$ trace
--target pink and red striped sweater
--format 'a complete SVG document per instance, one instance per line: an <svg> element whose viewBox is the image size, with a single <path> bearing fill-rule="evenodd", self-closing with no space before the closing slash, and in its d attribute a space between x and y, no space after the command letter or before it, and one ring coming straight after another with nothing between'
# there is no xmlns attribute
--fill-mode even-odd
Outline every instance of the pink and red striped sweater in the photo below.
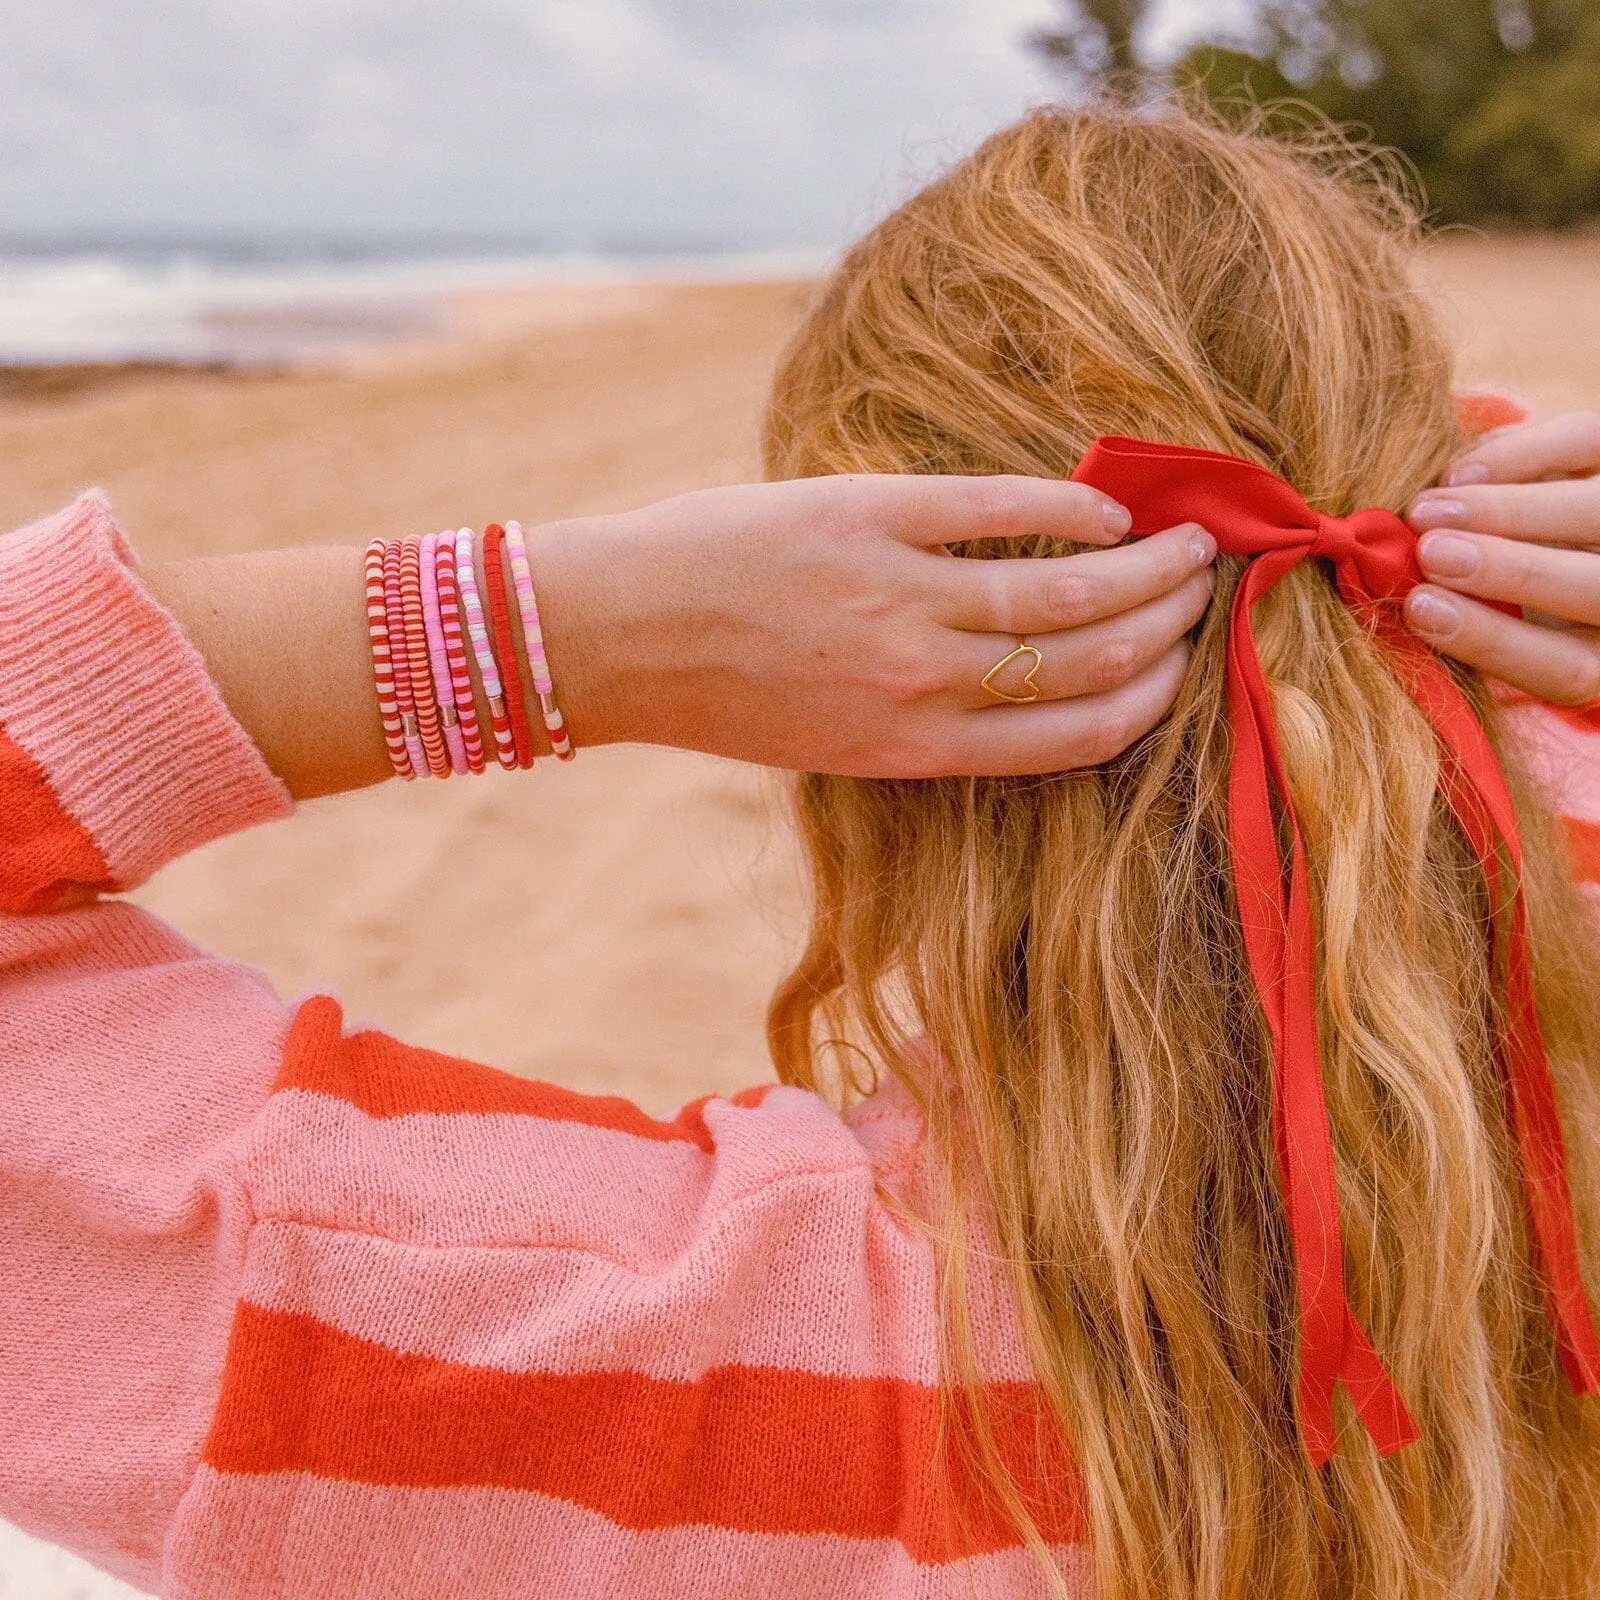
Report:
<svg viewBox="0 0 1600 1600"><path fill-rule="evenodd" d="M890 1084L843 1119L811 1094L779 1087L694 1104L665 1124L627 1104L521 1080L344 1026L331 998L287 1006L256 971L210 957L137 908L104 898L201 842L284 813L290 802L211 686L199 657L139 584L103 499L93 495L0 543L0 1514L146 1588L180 1597L489 1597L1024 1596L1045 1593L1037 1561L957 1467L955 1501L942 1490L934 1271L927 1241L887 1199L917 1200L928 1152L910 1098ZM1088 1588L1073 1476L1041 1414L1013 1314L997 1284L974 1285L979 1360L1005 1453L1071 1586ZM1546 778L1561 788L1576 851L1600 880L1600 726L1531 706L1517 711Z"/></svg>

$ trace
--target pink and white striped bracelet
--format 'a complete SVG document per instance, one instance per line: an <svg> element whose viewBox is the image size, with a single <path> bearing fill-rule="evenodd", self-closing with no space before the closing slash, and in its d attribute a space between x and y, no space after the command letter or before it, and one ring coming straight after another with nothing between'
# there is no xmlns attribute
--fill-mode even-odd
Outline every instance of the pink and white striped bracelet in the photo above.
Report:
<svg viewBox="0 0 1600 1600"><path fill-rule="evenodd" d="M422 539L420 554L421 581L424 625L434 693L440 712L440 721L448 754L450 770L459 775L467 774L468 769L440 615L437 582L437 554L438 534L429 534Z"/></svg>
<svg viewBox="0 0 1600 1600"><path fill-rule="evenodd" d="M468 635L489 709L496 757L503 769L516 770L517 763L514 739L499 672L486 624L477 582L475 558L477 541L471 529L463 528L456 534L456 574Z"/></svg>
<svg viewBox="0 0 1600 1600"><path fill-rule="evenodd" d="M524 636L524 647L553 753L562 760L572 760L574 751L566 732L564 720L555 702L552 682L544 650L541 627L525 545L520 524L512 520L504 525Z"/></svg>
<svg viewBox="0 0 1600 1600"><path fill-rule="evenodd" d="M439 535L435 551L439 614L454 702L468 770L475 774L483 772L485 767L483 747L463 634L460 599L456 567L456 533L445 532Z"/></svg>

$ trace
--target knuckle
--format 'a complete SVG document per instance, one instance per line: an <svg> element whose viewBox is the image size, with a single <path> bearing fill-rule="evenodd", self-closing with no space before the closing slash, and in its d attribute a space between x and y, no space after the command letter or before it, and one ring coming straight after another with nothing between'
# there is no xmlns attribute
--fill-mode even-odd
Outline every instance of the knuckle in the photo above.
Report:
<svg viewBox="0 0 1600 1600"><path fill-rule="evenodd" d="M1051 574L1046 583L1043 600L1048 621L1055 627L1070 627L1080 625L1091 614L1094 596L1094 583L1087 574L1071 566L1073 558L1069 558L1066 568Z"/></svg>
<svg viewBox="0 0 1600 1600"><path fill-rule="evenodd" d="M887 699L897 706L909 706L921 703L942 692L945 686L942 675L934 666L927 652L904 646L888 648L879 654L872 673L873 686Z"/></svg>
<svg viewBox="0 0 1600 1600"><path fill-rule="evenodd" d="M1600 695L1600 653L1586 649L1563 664L1556 674L1550 690L1550 697L1555 703L1566 706L1584 705Z"/></svg>
<svg viewBox="0 0 1600 1600"><path fill-rule="evenodd" d="M1488 585L1492 594L1498 589L1510 589L1520 596L1539 583L1550 554L1541 547L1505 541L1509 549L1498 548L1500 542L1485 538L1477 541L1481 552L1478 570L1472 575L1473 583L1467 586L1482 589Z"/></svg>
<svg viewBox="0 0 1600 1600"><path fill-rule="evenodd" d="M1019 607L1005 572L1008 563L1000 561L975 561L967 563L982 599L984 613L998 630L1009 632L1025 631L1018 623Z"/></svg>
<svg viewBox="0 0 1600 1600"><path fill-rule="evenodd" d="M1124 634L1116 634L1108 638L1096 651L1091 661L1087 675L1091 689L1105 691L1119 687L1130 679L1140 664L1141 654L1136 641Z"/></svg>
<svg viewBox="0 0 1600 1600"><path fill-rule="evenodd" d="M1138 735L1139 730L1131 713L1122 707L1107 707L1097 718L1086 734L1083 744L1083 760L1085 765L1101 765L1119 756Z"/></svg>

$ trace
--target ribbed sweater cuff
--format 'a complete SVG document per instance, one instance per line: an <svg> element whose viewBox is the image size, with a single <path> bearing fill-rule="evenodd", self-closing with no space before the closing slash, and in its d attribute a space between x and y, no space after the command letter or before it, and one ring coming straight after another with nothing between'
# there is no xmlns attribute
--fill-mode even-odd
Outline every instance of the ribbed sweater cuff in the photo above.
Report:
<svg viewBox="0 0 1600 1600"><path fill-rule="evenodd" d="M199 655L171 616L137 581L134 556L116 525L104 493L91 490L52 517L0 539L0 723L39 765L61 806L89 831L120 888L138 883L166 862L209 840L290 813L291 798L221 699Z"/></svg>

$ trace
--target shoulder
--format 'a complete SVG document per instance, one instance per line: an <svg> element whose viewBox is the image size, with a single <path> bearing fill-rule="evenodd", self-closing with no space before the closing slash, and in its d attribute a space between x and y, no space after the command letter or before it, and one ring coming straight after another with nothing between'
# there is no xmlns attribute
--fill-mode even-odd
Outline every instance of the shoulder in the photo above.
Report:
<svg viewBox="0 0 1600 1600"><path fill-rule="evenodd" d="M671 1120L656 1120L625 1100L574 1093L410 1046L370 1029L345 1033L337 1004L319 996L302 1007L289 1034L282 1073L245 1156L245 1181L256 1222L246 1302L275 1316L306 1317L387 1348L476 1363L487 1349L522 1366L616 1365L692 1382L719 1362L934 1379L938 1358L930 1318L933 1272L928 1236L885 1196L916 1184L926 1150L921 1122L906 1097L882 1093L845 1119L813 1093L777 1085L693 1103Z"/></svg>
<svg viewBox="0 0 1600 1600"><path fill-rule="evenodd" d="M815 1095L776 1085L691 1103L670 1120L657 1120L624 1099L577 1093L413 1046L374 1030L344 1031L338 1005L317 996L301 1007L288 1038L282 1072L250 1158L249 1178L258 1215L380 1235L399 1243L444 1247L469 1243L595 1251L637 1268L684 1248L718 1216L810 1192L870 1198L874 1180L872 1151L842 1118Z"/></svg>
<svg viewBox="0 0 1600 1600"><path fill-rule="evenodd" d="M514 1548L516 1568L574 1559L598 1572L615 1556L635 1574L662 1538L688 1539L705 1592L745 1592L794 1535L838 1535L860 1561L938 1564L986 1553L1011 1571L1023 1558L999 1513L952 1532L941 1509L937 1274L928 1235L884 1196L917 1180L926 1144L909 1099L881 1093L844 1119L813 1094L778 1086L696 1103L663 1122L624 1102L527 1082L361 1030L346 1035L335 1003L316 998L297 1015L281 1075L244 1162L254 1221L218 1408L177 1536L177 1568L231 1573L298 1547L320 1576L308 1588L354 1593L327 1579L326 1561L379 1559L420 1525L472 1534L464 1561L475 1584ZM1035 1439L1038 1416L1019 1335L1004 1299L984 1291L973 1306L980 1369L1022 1444ZM1069 1505L1059 1533L1076 1536Z"/></svg>

